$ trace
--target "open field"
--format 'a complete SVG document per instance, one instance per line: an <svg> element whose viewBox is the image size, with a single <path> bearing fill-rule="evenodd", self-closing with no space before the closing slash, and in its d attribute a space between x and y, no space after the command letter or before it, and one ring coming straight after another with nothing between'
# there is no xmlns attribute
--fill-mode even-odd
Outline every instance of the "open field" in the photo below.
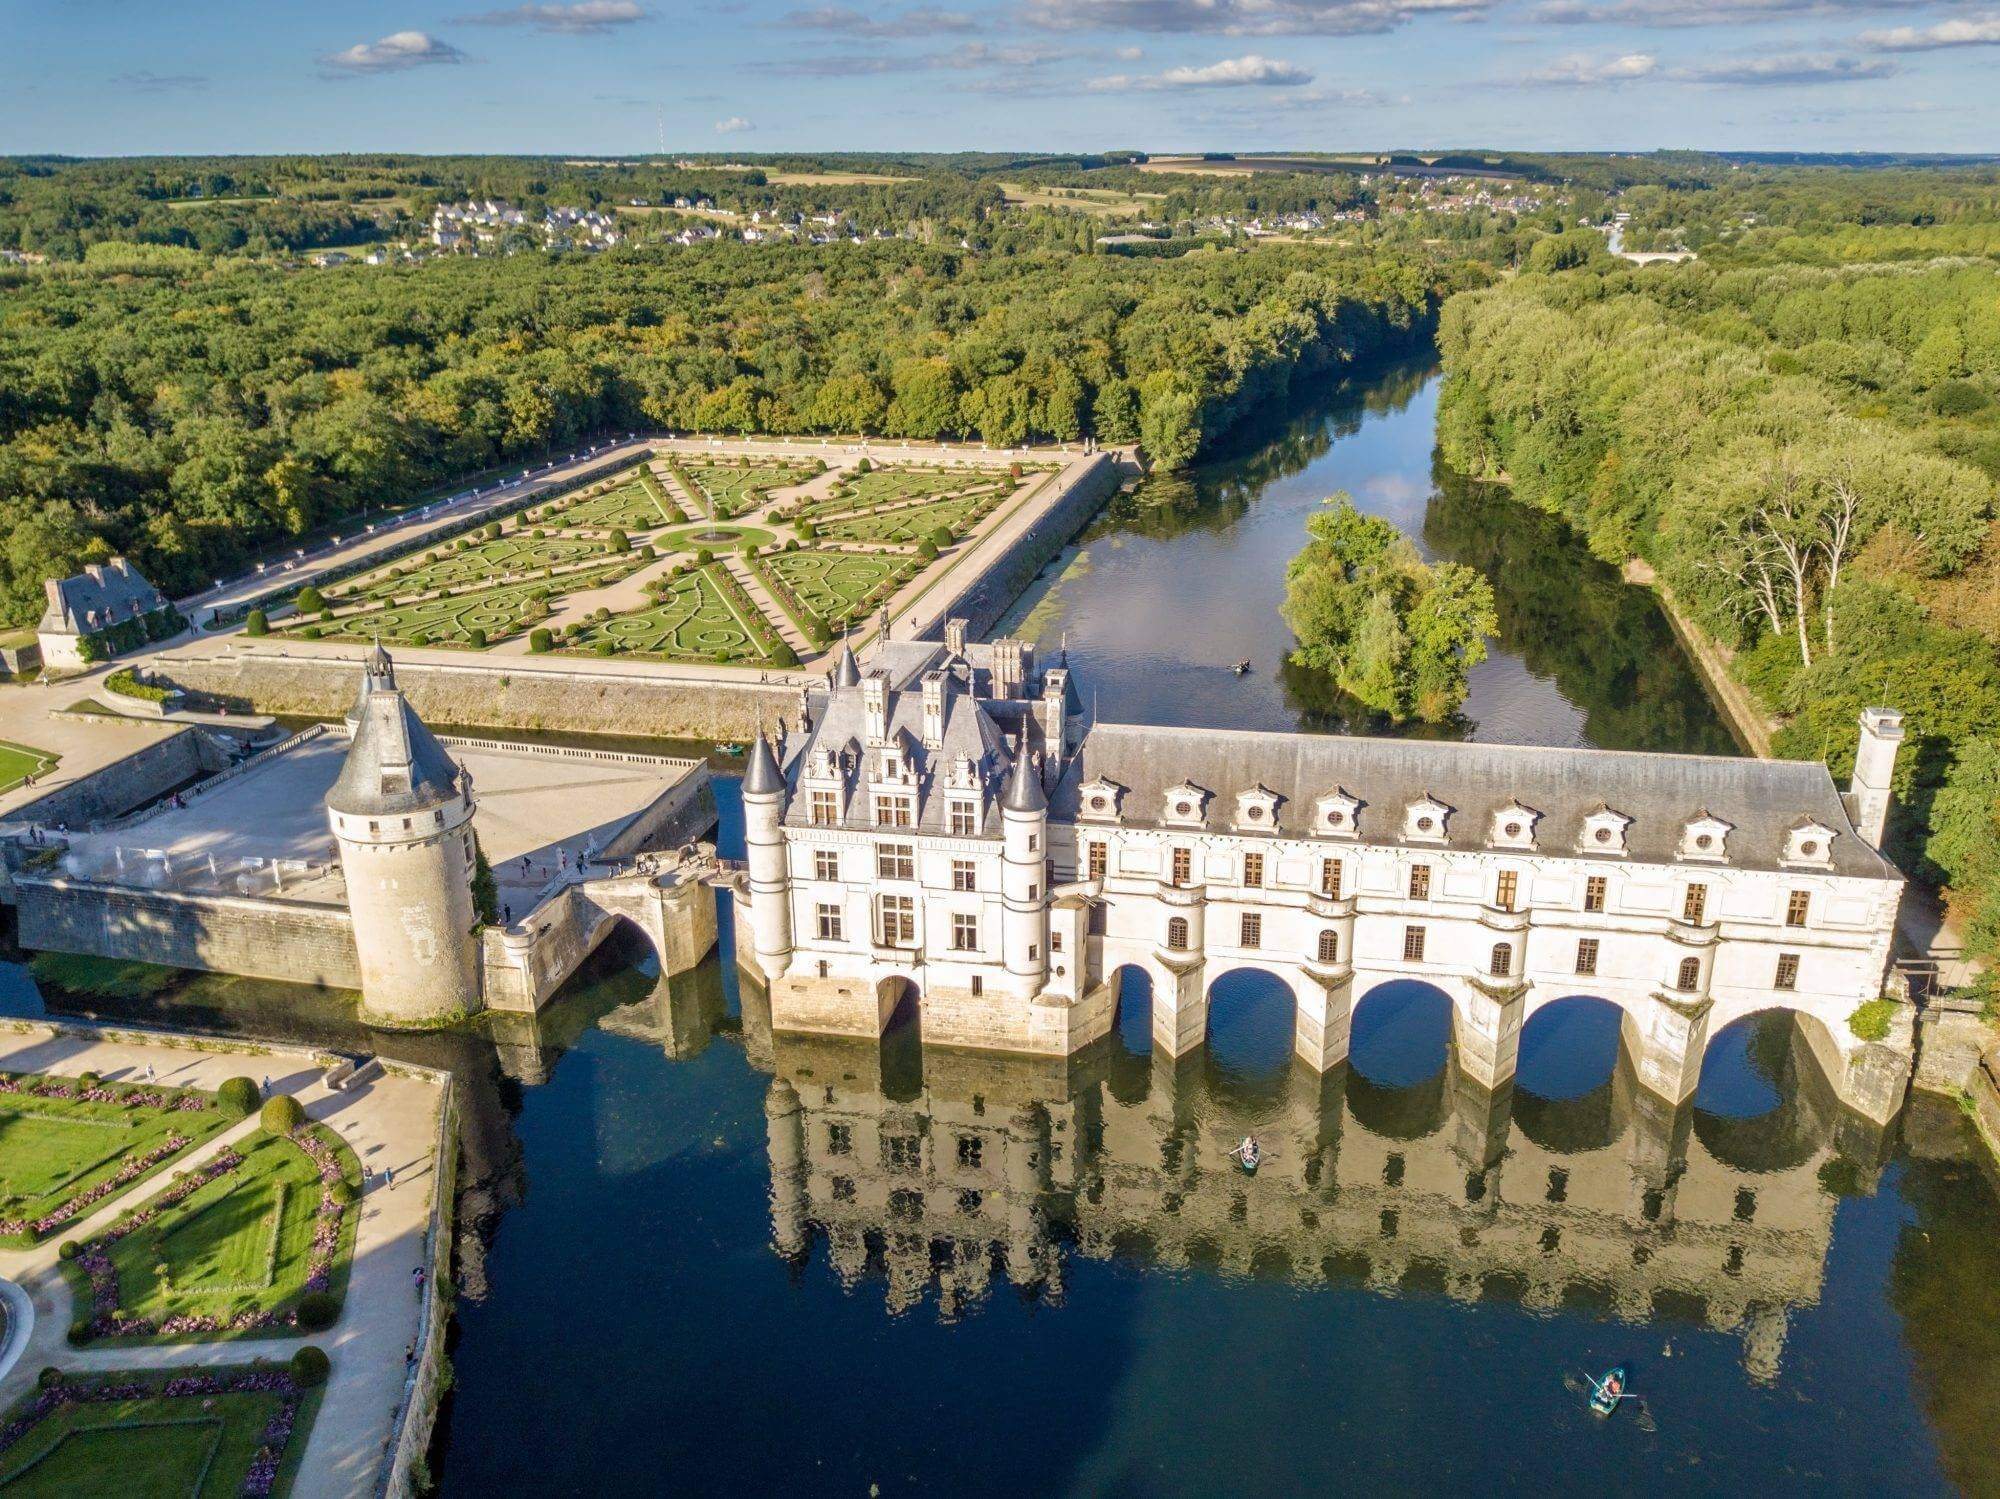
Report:
<svg viewBox="0 0 2000 1499"><path fill-rule="evenodd" d="M881 185L920 180L912 177L895 176L881 173L837 171L813 172L787 172L766 170L766 179L770 184L778 186L859 185Z"/></svg>
<svg viewBox="0 0 2000 1499"><path fill-rule="evenodd" d="M31 775L39 775L56 764L56 758L40 750L0 740L0 791L10 790Z"/></svg>
<svg viewBox="0 0 2000 1499"><path fill-rule="evenodd" d="M1111 189L1066 187L1054 188L1002 181L998 184L1011 206L1064 208L1088 211L1105 217L1130 218L1144 216L1152 204L1165 200L1166 194L1134 194Z"/></svg>
<svg viewBox="0 0 2000 1499"><path fill-rule="evenodd" d="M285 1494L290 1491L324 1391L300 1388L283 1366L240 1366L220 1369L166 1370L70 1377L56 1390L32 1395L5 1416L0 1428L24 1419L30 1423L0 1455L0 1490L11 1499L71 1499L75 1496L117 1494L123 1499L220 1499L246 1492ZM270 1487L251 1487L252 1474L270 1474Z"/></svg>
<svg viewBox="0 0 2000 1499"><path fill-rule="evenodd" d="M7 1090L0 1093L0 1243L33 1244L128 1191L225 1127L231 1120L206 1094L148 1084L113 1084L85 1090L73 1079L0 1073Z"/></svg>

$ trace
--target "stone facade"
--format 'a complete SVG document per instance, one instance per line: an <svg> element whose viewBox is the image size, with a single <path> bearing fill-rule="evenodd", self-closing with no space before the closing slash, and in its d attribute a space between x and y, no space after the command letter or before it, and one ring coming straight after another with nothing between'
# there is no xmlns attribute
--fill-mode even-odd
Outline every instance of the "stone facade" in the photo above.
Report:
<svg viewBox="0 0 2000 1499"><path fill-rule="evenodd" d="M1900 1016L1886 1045L1860 1042L1846 1022L1857 1006L1882 994L1903 881L1854 822L1878 820L1901 717L1870 709L1855 792L1843 799L1822 766L1794 762L1085 724L1064 663L1038 668L1022 642L967 645L959 623L941 644L897 642L865 678L848 659L809 697L766 785L746 797L753 962L769 985L778 1029L878 1035L908 986L918 994L925 1042L1068 1055L1110 1027L1121 972L1151 979L1154 1044L1173 1055L1202 1044L1214 980L1246 967L1276 976L1294 993L1298 1054L1320 1069L1343 1061L1354 1007L1396 981L1430 984L1452 1000L1460 1066L1489 1088L1512 1077L1522 1026L1545 1003L1584 994L1619 1005L1641 1084L1674 1105L1693 1094L1708 1039L1735 1019L1776 1006L1808 1016L1815 1050L1847 1103L1878 1121L1896 1113L1910 1065L1909 1017Z"/></svg>
<svg viewBox="0 0 2000 1499"><path fill-rule="evenodd" d="M83 642L117 626L138 623L167 607L167 600L121 556L102 564L89 564L82 573L63 579L45 580L45 610L36 628L42 663L49 672L84 670L89 664Z"/></svg>

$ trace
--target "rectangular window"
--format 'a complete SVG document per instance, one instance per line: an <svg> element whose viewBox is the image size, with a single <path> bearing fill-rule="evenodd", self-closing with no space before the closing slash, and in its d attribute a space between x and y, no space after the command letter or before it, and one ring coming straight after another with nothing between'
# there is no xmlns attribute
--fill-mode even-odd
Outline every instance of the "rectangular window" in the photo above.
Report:
<svg viewBox="0 0 2000 1499"><path fill-rule="evenodd" d="M949 831L952 836L974 836L977 832L977 810L975 804L963 801L954 801L949 804Z"/></svg>
<svg viewBox="0 0 2000 1499"><path fill-rule="evenodd" d="M819 849L814 851L814 878L821 881L837 881L839 877L839 857L836 850Z"/></svg>
<svg viewBox="0 0 2000 1499"><path fill-rule="evenodd" d="M817 904L816 909L816 925L818 941L838 942L843 940L843 919L841 907L831 904Z"/></svg>
<svg viewBox="0 0 2000 1499"><path fill-rule="evenodd" d="M1171 869L1171 878L1173 886L1184 886L1190 883L1192 859L1190 849L1177 847L1172 850Z"/></svg>
<svg viewBox="0 0 2000 1499"><path fill-rule="evenodd" d="M912 845L902 844L881 844L877 850L878 879L914 880L914 854Z"/></svg>
<svg viewBox="0 0 2000 1499"><path fill-rule="evenodd" d="M1802 890L1794 890L1789 893L1785 923L1787 927L1802 928L1807 925L1810 903L1810 893Z"/></svg>
<svg viewBox="0 0 2000 1499"><path fill-rule="evenodd" d="M958 1164L965 1168L979 1168L983 1161L983 1141L979 1136L962 1135L957 1138L957 1148Z"/></svg>
<svg viewBox="0 0 2000 1499"><path fill-rule="evenodd" d="M877 793L875 797L876 821L879 826L900 827L913 826L914 810L913 798L905 794L891 794Z"/></svg>
<svg viewBox="0 0 2000 1499"><path fill-rule="evenodd" d="M1331 899L1337 900L1342 897L1343 881L1343 866L1341 861L1336 859L1327 859L1322 861L1321 876L1321 893Z"/></svg>
<svg viewBox="0 0 2000 1499"><path fill-rule="evenodd" d="M1030 944L1028 951L1028 958L1030 962L1036 962L1040 960L1040 951L1039 944Z"/></svg>
<svg viewBox="0 0 2000 1499"><path fill-rule="evenodd" d="M951 942L954 951L975 951L978 947L978 924L976 916L968 914L953 914L952 919Z"/></svg>
<svg viewBox="0 0 2000 1499"><path fill-rule="evenodd" d="M887 895L879 897L881 942L885 947L908 948L915 945L915 924L914 901L912 897Z"/></svg>
<svg viewBox="0 0 2000 1499"><path fill-rule="evenodd" d="M976 864L968 860L953 860L951 864L951 888L958 892L970 892L976 890Z"/></svg>
<svg viewBox="0 0 2000 1499"><path fill-rule="evenodd" d="M1413 925L1405 927L1403 947L1403 957L1405 962L1422 962L1424 958L1425 938L1425 928Z"/></svg>
<svg viewBox="0 0 2000 1499"><path fill-rule="evenodd" d="M983 994L983 977L979 975L972 975L970 982L970 991L973 996L977 997Z"/></svg>
<svg viewBox="0 0 2000 1499"><path fill-rule="evenodd" d="M1431 868L1426 864L1416 864L1411 867L1408 890L1409 898L1415 900L1429 899Z"/></svg>
<svg viewBox="0 0 2000 1499"><path fill-rule="evenodd" d="M1245 913L1241 916L1240 931L1240 945L1245 948L1257 948L1261 942L1261 915L1257 913Z"/></svg>
<svg viewBox="0 0 2000 1499"><path fill-rule="evenodd" d="M897 1170L916 1170L921 1164L921 1142L919 1136L885 1135L882 1139L883 1162L886 1167Z"/></svg>
<svg viewBox="0 0 2000 1499"><path fill-rule="evenodd" d="M1586 912L1601 913L1606 910L1607 879L1602 876L1592 876L1587 879L1583 907Z"/></svg>
<svg viewBox="0 0 2000 1499"><path fill-rule="evenodd" d="M1087 879L1100 879L1105 876L1107 865L1107 845L1100 842L1093 842L1086 845L1086 857Z"/></svg>
<svg viewBox="0 0 2000 1499"><path fill-rule="evenodd" d="M1028 838L1027 847L1028 852L1035 852L1039 851L1039 835L1034 834L1030 834Z"/></svg>
<svg viewBox="0 0 2000 1499"><path fill-rule="evenodd" d="M1510 912L1515 910L1518 894L1518 876L1515 870L1503 870L1498 873L1496 884L1496 904L1499 909Z"/></svg>
<svg viewBox="0 0 2000 1499"><path fill-rule="evenodd" d="M1579 939L1576 958L1575 971L1577 975L1594 976L1598 970L1599 940L1592 938Z"/></svg>
<svg viewBox="0 0 2000 1499"><path fill-rule="evenodd" d="M838 811L839 797L837 791L816 789L810 792L809 803L811 824L820 826L835 825L838 821Z"/></svg>
<svg viewBox="0 0 2000 1499"><path fill-rule="evenodd" d="M1050 948L1051 954L1063 952L1063 943L1061 930L1057 929L1050 932Z"/></svg>
<svg viewBox="0 0 2000 1499"><path fill-rule="evenodd" d="M1260 852L1249 852L1244 855L1243 868L1243 884L1247 887L1262 887L1264 880L1264 855Z"/></svg>
<svg viewBox="0 0 2000 1499"><path fill-rule="evenodd" d="M844 1156L851 1153L852 1145L851 1130L848 1125L840 1123L830 1123L827 1129L827 1153L832 1156Z"/></svg>
<svg viewBox="0 0 2000 1499"><path fill-rule="evenodd" d="M1694 882L1686 887L1683 910L1683 922L1692 925L1702 925L1705 917L1706 885Z"/></svg>
<svg viewBox="0 0 2000 1499"><path fill-rule="evenodd" d="M1800 962L1799 955L1791 953L1782 953L1778 956L1774 988L1787 991L1796 989Z"/></svg>

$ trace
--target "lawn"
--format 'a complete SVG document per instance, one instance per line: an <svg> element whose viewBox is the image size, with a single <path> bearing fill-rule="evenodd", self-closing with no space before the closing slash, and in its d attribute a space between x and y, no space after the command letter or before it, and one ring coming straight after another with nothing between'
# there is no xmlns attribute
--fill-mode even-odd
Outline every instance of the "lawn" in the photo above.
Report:
<svg viewBox="0 0 2000 1499"><path fill-rule="evenodd" d="M641 469L633 471L629 478L606 492L571 502L552 517L559 525L637 530L651 530L661 526L683 524L687 518L665 493L650 472Z"/></svg>
<svg viewBox="0 0 2000 1499"><path fill-rule="evenodd" d="M62 1264L75 1297L76 1323L87 1342L144 1343L285 1335L300 1297L311 1289L343 1294L359 1206L339 1203L327 1174L342 1177L359 1193L360 1168L349 1148L321 1126L309 1126L291 1138L258 1131L121 1218Z"/></svg>
<svg viewBox="0 0 2000 1499"><path fill-rule="evenodd" d="M91 1213L182 1156L232 1122L208 1094L154 1084L111 1082L86 1091L75 1078L9 1073L0 1077L0 1243L30 1245Z"/></svg>
<svg viewBox="0 0 2000 1499"><path fill-rule="evenodd" d="M348 638L414 645L471 645L473 629L482 630L489 645L522 631L546 614L546 602L567 592L605 586L644 564L636 552L602 568L584 568L549 579L532 579L489 589L473 590L454 596L345 615L316 626L325 638Z"/></svg>
<svg viewBox="0 0 2000 1499"><path fill-rule="evenodd" d="M122 1499L216 1499L247 1493L284 1495L291 1488L324 1390L299 1388L284 1366L240 1366L219 1369L150 1371L74 1377L23 1398L0 1425L0 1490L10 1499L70 1499L74 1496L116 1494Z"/></svg>
<svg viewBox="0 0 2000 1499"><path fill-rule="evenodd" d="M758 560L766 575L776 582L779 600L796 605L831 629L866 612L868 608L892 591L907 565L905 557L895 554L837 552L804 549L793 552L780 552Z"/></svg>
<svg viewBox="0 0 2000 1499"><path fill-rule="evenodd" d="M588 626L574 641L579 648L595 650L600 642L610 641L619 652L667 656L704 661L750 659L762 662L765 656L740 614L746 610L755 626L762 628L762 617L742 599L733 605L714 569L703 568L671 580L655 606Z"/></svg>
<svg viewBox="0 0 2000 1499"><path fill-rule="evenodd" d="M747 461L740 463L674 458L669 461L677 477L690 488L696 499L709 504L712 515L725 520L761 505L768 490L802 484L816 475L820 467L812 462Z"/></svg>
<svg viewBox="0 0 2000 1499"><path fill-rule="evenodd" d="M56 757L31 747L0 740L0 792L11 790L30 775L39 775L57 763Z"/></svg>
<svg viewBox="0 0 2000 1499"><path fill-rule="evenodd" d="M941 526L958 536L970 529L996 503L997 495L971 495L908 505L866 514L850 514L815 523L820 538L867 543L912 543Z"/></svg>

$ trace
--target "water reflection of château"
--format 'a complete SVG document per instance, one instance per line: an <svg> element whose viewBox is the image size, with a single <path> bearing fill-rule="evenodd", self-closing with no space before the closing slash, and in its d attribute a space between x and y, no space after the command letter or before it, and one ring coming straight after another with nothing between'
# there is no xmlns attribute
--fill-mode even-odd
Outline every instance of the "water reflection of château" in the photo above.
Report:
<svg viewBox="0 0 2000 1499"><path fill-rule="evenodd" d="M767 1097L774 1248L797 1265L822 1252L844 1286L881 1281L891 1313L935 1297L941 1318L953 1320L1004 1284L1051 1302L1063 1298L1067 1253L1159 1269L1516 1302L1532 1310L1576 1309L1633 1321L1697 1322L1741 1334L1745 1367L1759 1381L1776 1379L1790 1310L1818 1303L1838 1186L1873 1183L1843 1145L1879 1160L1880 1139L1837 1140L1854 1122L1824 1093L1803 1043L1790 1029L1781 1107L1745 1122L1666 1108L1639 1087L1626 1062L1595 1092L1559 1103L1510 1089L1489 1093L1460 1076L1454 1062L1413 1088L1384 1089L1347 1066L1321 1076L1298 1064L1263 1082L1232 1081L1202 1060L1137 1057L1113 1042L1067 1062L760 1032L747 995L744 1037L752 1059L775 1073ZM1248 1132L1265 1147L1263 1166L1248 1177L1228 1152Z"/></svg>

